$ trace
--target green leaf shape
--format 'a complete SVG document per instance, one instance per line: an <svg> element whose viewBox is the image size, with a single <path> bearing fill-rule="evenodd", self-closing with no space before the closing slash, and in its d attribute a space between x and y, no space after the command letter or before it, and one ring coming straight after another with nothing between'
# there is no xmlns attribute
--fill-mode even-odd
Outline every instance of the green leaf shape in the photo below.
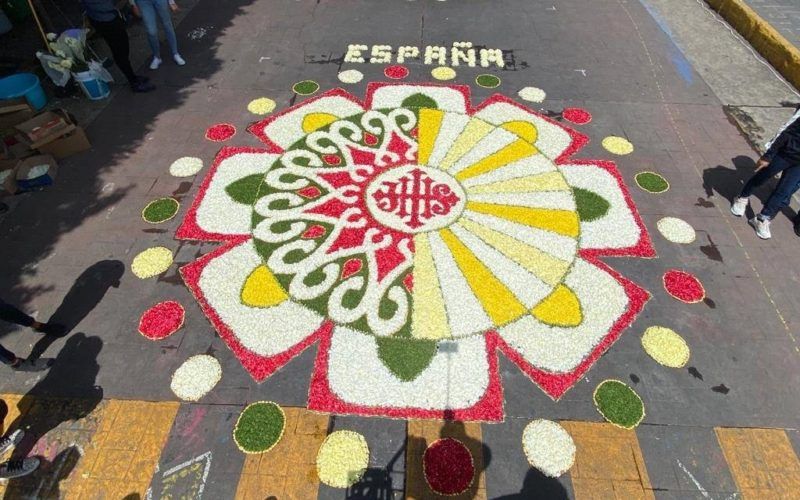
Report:
<svg viewBox="0 0 800 500"><path fill-rule="evenodd" d="M263 179L263 174L253 174L237 180L226 186L225 191L234 201L241 204L252 205L258 199L259 189Z"/></svg>
<svg viewBox="0 0 800 500"><path fill-rule="evenodd" d="M281 407L273 402L261 401L248 405L241 413L234 429L233 437L238 447L246 453L264 453L274 447L282 437L285 425L285 415Z"/></svg>
<svg viewBox="0 0 800 500"><path fill-rule="evenodd" d="M645 414L643 402L636 392L624 383L617 380L605 380L595 390L593 397L595 405L604 418L611 423L626 429L633 429L641 422Z"/></svg>
<svg viewBox="0 0 800 500"><path fill-rule="evenodd" d="M581 221L588 222L596 220L604 216L610 208L610 203L604 198L594 192L580 188L573 188L578 214Z"/></svg>
<svg viewBox="0 0 800 500"><path fill-rule="evenodd" d="M494 75L488 74L481 74L476 77L476 83L480 86L486 88L495 88L499 86L501 82L500 78Z"/></svg>
<svg viewBox="0 0 800 500"><path fill-rule="evenodd" d="M635 176L635 180L639 187L646 191L656 194L664 192L668 190L670 186L667 180L662 176L654 172L640 172Z"/></svg>
<svg viewBox="0 0 800 500"><path fill-rule="evenodd" d="M142 216L145 221L152 224L158 224L170 220L176 215L180 205L178 201L173 198L165 197L150 202L142 211Z"/></svg>
<svg viewBox="0 0 800 500"><path fill-rule="evenodd" d="M375 338L378 345L378 356L386 367L401 380L408 382L417 378L430 364L437 351L437 342L432 340L407 338L393 336Z"/></svg>
<svg viewBox="0 0 800 500"><path fill-rule="evenodd" d="M422 93L415 93L408 97L403 100L400 107L413 108L425 108L438 109L438 105L436 101L432 98Z"/></svg>

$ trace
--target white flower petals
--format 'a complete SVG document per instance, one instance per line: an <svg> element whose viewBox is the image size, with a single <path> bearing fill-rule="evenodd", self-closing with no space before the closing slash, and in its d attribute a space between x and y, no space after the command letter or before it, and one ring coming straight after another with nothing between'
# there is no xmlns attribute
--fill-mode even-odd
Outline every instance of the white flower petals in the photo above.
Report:
<svg viewBox="0 0 800 500"><path fill-rule="evenodd" d="M689 244L695 241L696 237L696 233L693 227L687 222L679 218L673 217L664 217L657 222L657 228L664 238L671 242L681 244Z"/></svg>
<svg viewBox="0 0 800 500"><path fill-rule="evenodd" d="M530 87L525 87L518 92L518 96L524 100L531 102L539 103L543 102L546 96L545 91L539 88L528 86Z"/></svg>
<svg viewBox="0 0 800 500"><path fill-rule="evenodd" d="M354 69L350 69L338 73L338 78L341 82L349 84L354 84L360 82L364 77L363 73L359 71Z"/></svg>
<svg viewBox="0 0 800 500"><path fill-rule="evenodd" d="M196 355L185 361L175 372L172 377L170 387L174 394L181 399L187 401L197 401L213 389L222 377L222 370L219 362L213 357L209 355Z"/></svg>
<svg viewBox="0 0 800 500"><path fill-rule="evenodd" d="M567 431L558 423L548 420L538 419L528 424L523 432L522 441L524 451L529 463L548 477L558 477L565 473L573 466L575 459L576 447L573 440Z"/></svg>
<svg viewBox="0 0 800 500"><path fill-rule="evenodd" d="M176 177L188 177L196 175L203 167L203 163L202 159L194 157L182 157L172 163L169 169L170 174Z"/></svg>

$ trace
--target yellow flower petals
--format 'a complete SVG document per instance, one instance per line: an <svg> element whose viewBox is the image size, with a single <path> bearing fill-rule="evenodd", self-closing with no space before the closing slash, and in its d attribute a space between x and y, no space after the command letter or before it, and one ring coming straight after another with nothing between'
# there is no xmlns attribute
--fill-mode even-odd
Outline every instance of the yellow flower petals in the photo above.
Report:
<svg viewBox="0 0 800 500"><path fill-rule="evenodd" d="M634 146L629 141L624 138L616 136L609 136L602 140L602 146L611 153L617 155L627 155L633 152Z"/></svg>
<svg viewBox="0 0 800 500"><path fill-rule="evenodd" d="M690 357L690 350L684 339L677 333L669 328L657 326L654 326L647 329L644 333L641 340L643 348L654 360L663 365L674 368L680 368L686 365Z"/></svg>
<svg viewBox="0 0 800 500"><path fill-rule="evenodd" d="M443 66L441 67L434 68L431 72L432 77L438 80L445 81L454 79L456 76L456 72L452 68Z"/></svg>
<svg viewBox="0 0 800 500"><path fill-rule="evenodd" d="M247 107L248 111L254 114L259 115L264 115L270 113L275 109L276 105L275 101L265 97L252 100Z"/></svg>
<svg viewBox="0 0 800 500"><path fill-rule="evenodd" d="M156 276L164 272L169 268L173 261L173 256L172 251L164 247L154 247L143 251L135 257L131 265L131 269L134 275L141 279L144 279Z"/></svg>
<svg viewBox="0 0 800 500"><path fill-rule="evenodd" d="M362 435L352 431L343 430L331 433L322 444L318 452L316 464L320 481L329 486L337 488L346 488L360 480L368 466L369 458L369 450L366 440Z"/></svg>

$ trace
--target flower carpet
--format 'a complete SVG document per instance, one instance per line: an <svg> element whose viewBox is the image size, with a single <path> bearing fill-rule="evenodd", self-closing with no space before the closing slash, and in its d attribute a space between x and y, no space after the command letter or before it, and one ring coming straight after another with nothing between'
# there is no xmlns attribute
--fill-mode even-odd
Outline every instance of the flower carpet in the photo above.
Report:
<svg viewBox="0 0 800 500"><path fill-rule="evenodd" d="M312 344L319 344L308 400L308 409L333 413L408 418L449 418L478 421L501 421L503 395L498 369L498 352L504 354L553 399L561 397L615 341L643 307L650 294L599 260L604 256L654 257L654 247L613 162L575 158L588 137L498 93L478 105L471 102L468 86L372 82L363 101L341 89L330 90L251 125L248 131L264 142L261 148L224 146L219 153L176 234L179 239L221 242L221 247L180 269L184 280L223 339L256 381L263 381ZM590 114L573 109L574 124L591 120Z"/></svg>

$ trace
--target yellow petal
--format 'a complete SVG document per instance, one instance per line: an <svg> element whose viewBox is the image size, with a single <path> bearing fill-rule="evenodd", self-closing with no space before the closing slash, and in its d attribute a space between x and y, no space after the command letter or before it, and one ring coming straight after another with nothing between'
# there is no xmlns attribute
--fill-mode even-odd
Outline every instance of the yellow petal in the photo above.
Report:
<svg viewBox="0 0 800 500"><path fill-rule="evenodd" d="M311 113L303 117L302 128L305 133L309 133L331 124L339 119L337 116L327 113Z"/></svg>
<svg viewBox="0 0 800 500"><path fill-rule="evenodd" d="M552 293L531 310L531 314L542 322L552 326L567 327L574 327L579 325L583 319L580 302L574 292L564 285L558 285Z"/></svg>
<svg viewBox="0 0 800 500"><path fill-rule="evenodd" d="M243 287L241 294L241 299L243 304L251 307L258 307L263 308L272 307L281 303L287 299L288 295L281 286L272 272L263 265L261 265L254 270L248 277Z"/></svg>

